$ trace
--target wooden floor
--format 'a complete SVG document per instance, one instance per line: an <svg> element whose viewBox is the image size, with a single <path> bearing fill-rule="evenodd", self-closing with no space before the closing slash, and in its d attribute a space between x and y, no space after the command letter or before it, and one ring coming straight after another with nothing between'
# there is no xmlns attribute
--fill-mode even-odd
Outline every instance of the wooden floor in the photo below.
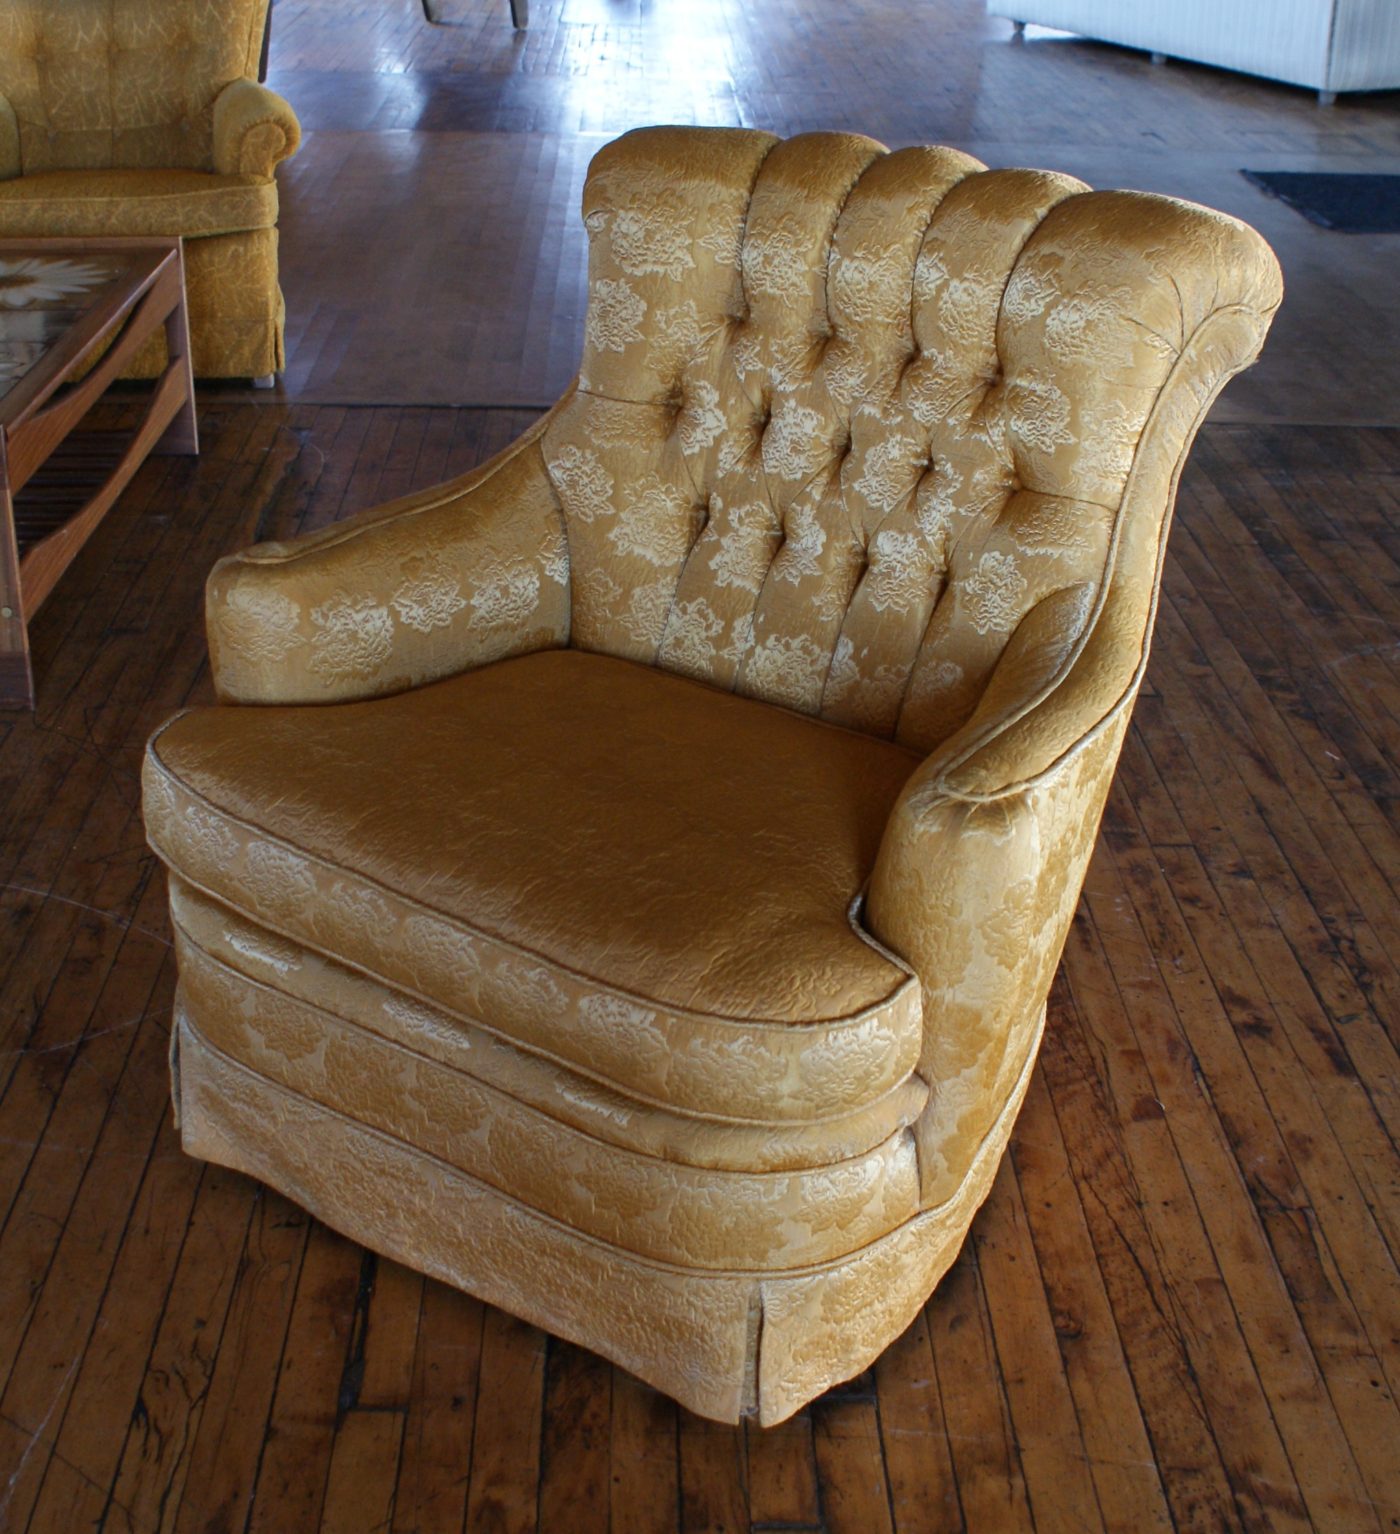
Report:
<svg viewBox="0 0 1400 1534"><path fill-rule="evenodd" d="M1280 253L1289 292L1264 360L1220 402L1216 419L1400 425L1400 317L1394 236L1341 235L1317 228L1243 179L1240 168L1400 172L1400 91L1348 97L1326 110L1305 90L1178 62L1155 67L1144 54L1035 31L1024 43L974 0L533 0L529 32L513 32L502 0L441 0L452 25L426 26L418 0L277 0L269 80L295 104L307 132L301 151L282 170L282 275L288 303L288 362L283 397L322 403L548 405L562 392L576 365L583 320L584 238L578 200L589 158L604 141L636 125L665 121L761 127L784 135L821 128L861 131L890 144L953 143L992 165L1035 165L1071 172L1100 187L1127 186L1192 198L1254 222Z"/></svg>
<svg viewBox="0 0 1400 1534"><path fill-rule="evenodd" d="M706 1425L594 1357L357 1248L246 1178L185 1159L170 1125L165 1060L173 979L162 878L142 839L136 779L143 739L175 707L210 698L199 602L213 558L256 537L284 536L466 467L520 431L525 412L206 405L201 459L150 461L34 624L39 713L0 716L0 1018L4 1021L0 1146L0 1529L55 1534L84 1530L368 1534L805 1530L852 1534L1040 1530L1388 1530L1400 1523L1400 1174L1397 1083L1400 692L1397 591L1400 431L1208 427L1184 483L1153 662L1052 1003L1044 1050L1007 1162L960 1258L918 1321L872 1371L771 1432Z"/></svg>

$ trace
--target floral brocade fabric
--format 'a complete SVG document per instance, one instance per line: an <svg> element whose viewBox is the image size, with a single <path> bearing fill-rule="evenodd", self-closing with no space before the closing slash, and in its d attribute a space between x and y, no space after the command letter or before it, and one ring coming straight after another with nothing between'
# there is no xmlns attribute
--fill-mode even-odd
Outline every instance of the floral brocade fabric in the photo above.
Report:
<svg viewBox="0 0 1400 1534"><path fill-rule="evenodd" d="M9 0L0 10L0 91L16 126L19 156L24 172L152 167L214 170L214 103L233 81L256 76L268 0Z"/></svg>
<svg viewBox="0 0 1400 1534"><path fill-rule="evenodd" d="M1033 1067L1047 1001L1146 662L1172 502L1191 439L1221 387L1257 354L1282 293L1276 261L1254 231L1211 210L1035 171L991 170L948 148L885 149L854 135L662 128L633 132L597 154L583 195L591 272L578 382L541 422L483 468L293 542L264 544L219 562L207 588L211 656L221 707L182 714L153 740L146 767L147 834L170 867L182 981L172 1056L186 1148L269 1180L343 1231L600 1352L708 1416L776 1422L867 1365L908 1323L952 1259L990 1185Z"/></svg>
<svg viewBox="0 0 1400 1534"><path fill-rule="evenodd" d="M1126 482L1156 398L1206 308L1173 281L1185 255L1240 271L1246 298L1267 305L1267 272L1249 272L1239 225L1217 214L1130 195L1094 193L1068 177L1032 171L989 171L955 150L920 147L887 153L867 138L820 133L779 143L761 132L709 135L655 129L622 139L596 157L583 199L590 244L590 301L578 393L545 436L545 458L568 525L574 585L573 643L659 665L927 750L945 741L972 716L997 665L1029 615L1045 669L1071 653L1095 613Z"/></svg>
<svg viewBox="0 0 1400 1534"><path fill-rule="evenodd" d="M283 368L284 305L278 282L276 165L297 150L301 128L288 102L255 80L269 0L7 0L0 8L0 239L182 238L193 369L199 377L261 377ZM156 377L166 365L165 338L156 335L137 353L125 377Z"/></svg>

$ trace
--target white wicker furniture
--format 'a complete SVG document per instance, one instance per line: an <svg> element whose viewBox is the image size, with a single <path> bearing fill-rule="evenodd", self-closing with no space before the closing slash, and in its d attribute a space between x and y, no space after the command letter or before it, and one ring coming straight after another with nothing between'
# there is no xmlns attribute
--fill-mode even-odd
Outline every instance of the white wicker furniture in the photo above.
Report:
<svg viewBox="0 0 1400 1534"><path fill-rule="evenodd" d="M1313 88L1326 104L1339 92L1400 88L1400 4L1395 0L1169 0L987 0L987 13L1011 19L1019 29L1029 22L1151 52L1157 58L1173 56Z"/></svg>

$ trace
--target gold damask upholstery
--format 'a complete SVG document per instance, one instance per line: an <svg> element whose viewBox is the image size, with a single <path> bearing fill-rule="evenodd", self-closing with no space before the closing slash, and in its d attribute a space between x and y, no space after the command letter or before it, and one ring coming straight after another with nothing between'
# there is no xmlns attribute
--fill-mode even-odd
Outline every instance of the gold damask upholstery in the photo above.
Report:
<svg viewBox="0 0 1400 1534"><path fill-rule="evenodd" d="M1167 520L1188 443L1220 386L1256 355L1281 294L1277 263L1252 230L1203 208L1030 171L989 171L950 149L885 150L856 136L653 128L628 135L596 156L585 191L591 289L580 378L550 415L484 469L298 541L259 545L216 566L207 599L218 706L180 714L151 741L145 780L147 831L168 868L181 978L171 1053L186 1148L267 1180L356 1238L605 1354L708 1416L776 1422L865 1365L908 1323L953 1258L994 1174L1032 1068L1046 1002L1147 653Z"/></svg>
<svg viewBox="0 0 1400 1534"><path fill-rule="evenodd" d="M184 236L193 365L200 376L262 376L282 368L283 305L277 279L277 164L295 151L301 134L295 115L282 97L254 81L268 0L199 0L11 0L0 9L0 237ZM163 339L158 337L138 355L131 372L150 377L163 367Z"/></svg>

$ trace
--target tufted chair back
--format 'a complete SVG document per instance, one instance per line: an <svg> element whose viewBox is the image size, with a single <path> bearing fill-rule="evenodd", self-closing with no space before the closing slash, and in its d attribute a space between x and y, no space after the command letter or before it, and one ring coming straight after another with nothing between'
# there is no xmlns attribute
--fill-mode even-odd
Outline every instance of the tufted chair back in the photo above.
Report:
<svg viewBox="0 0 1400 1534"><path fill-rule="evenodd" d="M0 93L15 113L22 172L133 167L212 169L213 103L223 88L237 78L255 76L268 0L8 0L0 9Z"/></svg>
<svg viewBox="0 0 1400 1534"><path fill-rule="evenodd" d="M1170 476L1205 405L1184 354L1214 344L1251 354L1259 342L1258 310L1273 308L1253 236L1224 216L1145 194L1092 192L1070 177L1033 171L991 171L950 148L885 149L865 137L817 133L780 142L764 132L665 129L636 131L597 154L583 198L591 251L585 349L577 391L549 425L544 456L565 514L573 583L572 643L668 668L923 750L993 736L1007 723L999 699L1022 711L1101 636L1124 626L1146 640ZM1131 643L1111 668L1130 673L1138 657ZM1144 494L1132 494L1144 458L1153 460ZM1175 266L1193 242L1198 248L1181 282Z"/></svg>

